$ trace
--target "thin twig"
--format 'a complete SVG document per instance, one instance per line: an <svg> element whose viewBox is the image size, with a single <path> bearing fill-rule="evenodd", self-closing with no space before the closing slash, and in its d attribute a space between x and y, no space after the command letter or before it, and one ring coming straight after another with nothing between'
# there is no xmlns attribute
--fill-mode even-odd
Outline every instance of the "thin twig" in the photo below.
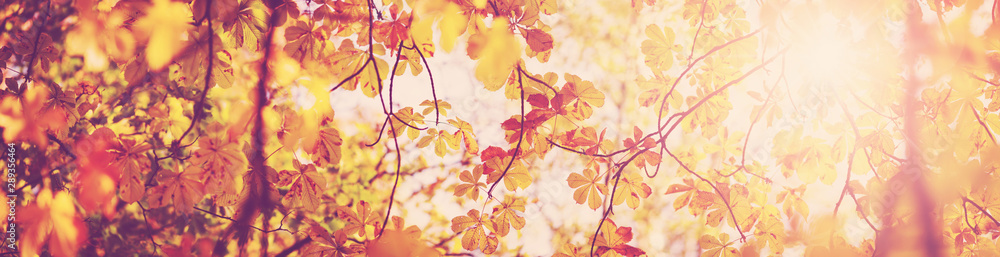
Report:
<svg viewBox="0 0 1000 257"><path fill-rule="evenodd" d="M491 186L487 192L487 195L492 199L493 197L492 192L497 185L501 182L510 169L512 165L517 159L518 155L521 151L521 147L524 136L525 108L525 104L524 91L522 77L520 73L518 73L518 80L520 91L520 95L521 101L520 103L521 117L518 142L513 153L510 161L507 165L503 172L500 176Z"/></svg>

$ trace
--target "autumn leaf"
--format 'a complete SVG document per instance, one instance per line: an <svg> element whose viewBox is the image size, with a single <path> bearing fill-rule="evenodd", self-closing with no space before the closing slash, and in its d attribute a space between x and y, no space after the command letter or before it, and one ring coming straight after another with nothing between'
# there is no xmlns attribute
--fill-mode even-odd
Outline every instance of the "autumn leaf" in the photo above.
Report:
<svg viewBox="0 0 1000 257"><path fill-rule="evenodd" d="M472 126L467 122L458 118L453 119L449 119L448 123L458 128L458 131L454 132L456 136L460 136L464 144L467 154L473 155L479 152L478 142Z"/></svg>
<svg viewBox="0 0 1000 257"><path fill-rule="evenodd" d="M286 29L284 36L288 42L283 49L293 58L300 61L317 59L325 46L326 48L326 36L324 31L314 23L302 21L297 21L295 25Z"/></svg>
<svg viewBox="0 0 1000 257"><path fill-rule="evenodd" d="M184 103L177 99L173 98L168 98L165 105L158 105L150 108L149 115L154 119L149 125L149 133L169 132L173 138L180 137L190 125L192 121L189 117L184 115Z"/></svg>
<svg viewBox="0 0 1000 257"><path fill-rule="evenodd" d="M733 242L729 242L729 234L722 233L717 236L707 235L702 235L698 241L701 248L705 250L701 255L703 257L738 257L740 255L737 249L733 247Z"/></svg>
<svg viewBox="0 0 1000 257"><path fill-rule="evenodd" d="M670 69L673 63L673 51L679 50L680 47L674 45L675 34L670 27L665 27L661 30L658 25L653 24L646 27L645 34L649 39L642 42L641 50L645 57L645 61L648 67L660 70L666 70Z"/></svg>
<svg viewBox="0 0 1000 257"><path fill-rule="evenodd" d="M405 131L410 139L416 139L421 132L420 129L416 129L413 127L424 125L424 117L421 113L417 112L416 113L412 107L404 107L404 108L397 110L391 118L389 122L392 123L389 128L385 128L395 137L402 135Z"/></svg>
<svg viewBox="0 0 1000 257"><path fill-rule="evenodd" d="M191 27L188 22L192 21L192 15L189 8L182 3L165 0L154 0L151 12L136 22L134 27L149 34L146 50L147 60L150 68L155 71L160 70L168 64L171 60L184 46L181 42L182 34Z"/></svg>
<svg viewBox="0 0 1000 257"><path fill-rule="evenodd" d="M668 187L666 194L671 194L680 192L684 192L674 200L673 206L675 210L679 210L684 207L688 205L693 197L697 192L696 188L695 188L693 179L685 178L684 180L684 184L675 184Z"/></svg>
<svg viewBox="0 0 1000 257"><path fill-rule="evenodd" d="M317 172L315 165L311 164L305 165L301 164L298 160L293 160L293 166L295 170L282 170L278 175L279 180L278 185L283 187L290 186L289 190L282 199L282 203L288 207L300 207L304 209L317 209L321 204L323 191L326 187L326 180L321 174Z"/></svg>
<svg viewBox="0 0 1000 257"><path fill-rule="evenodd" d="M769 245L772 252L778 254L782 253L784 247L784 243L786 239L786 235L783 223L781 219L779 211L773 206L768 206L764 208L764 214L759 223L758 222L754 231L754 235L759 239L759 248L763 248L765 245Z"/></svg>
<svg viewBox="0 0 1000 257"><path fill-rule="evenodd" d="M509 54L520 52L520 46L514 39L513 35L508 30L508 25L506 20L501 19L494 22L487 35L487 43L483 46L482 55L475 70L475 77L485 85L486 89L493 91L499 90L505 83L513 70L518 59L517 55Z"/></svg>
<svg viewBox="0 0 1000 257"><path fill-rule="evenodd" d="M20 34L13 36L17 40L13 45L13 49L16 54L21 55L33 60L37 60L37 67L43 70L48 70L52 62L58 60L59 56L59 51L54 47L52 36L46 33L38 33L37 37Z"/></svg>
<svg viewBox="0 0 1000 257"><path fill-rule="evenodd" d="M338 130L334 128L326 128L319 131L319 133L314 135L304 135L306 136L303 140L303 149L312 154L312 159L318 166L337 165L340 163L342 155L343 141Z"/></svg>
<svg viewBox="0 0 1000 257"><path fill-rule="evenodd" d="M186 257L191 256L205 256L211 253L213 241L209 238L202 237L196 240L194 235L187 234L182 237L180 245L164 245L163 248L164 253L171 256L182 256Z"/></svg>
<svg viewBox="0 0 1000 257"><path fill-rule="evenodd" d="M361 201L355 204L355 208L353 209L347 206L342 206L338 208L338 217L347 222L347 224L342 230L348 235L352 235L357 234L361 237L371 239L376 237L376 229L381 227L381 220L378 213L373 211L369 204L365 201Z"/></svg>
<svg viewBox="0 0 1000 257"><path fill-rule="evenodd" d="M482 182L479 182L483 174L483 170L482 166L478 166L470 173L467 169L460 174L459 179L463 182L455 187L455 196L466 196L473 200L477 200L481 189L485 189L486 184Z"/></svg>
<svg viewBox="0 0 1000 257"><path fill-rule="evenodd" d="M566 85L562 88L561 92L565 93L580 100L591 107L603 107L605 95L599 90L595 88L592 82L580 79L578 76L570 74L565 74L564 77L566 80Z"/></svg>
<svg viewBox="0 0 1000 257"><path fill-rule="evenodd" d="M453 218L451 228L453 232L459 232L464 231L461 242L464 249L469 250L475 250L480 249L485 253L491 253L495 251L498 244L498 239L492 233L488 236L485 228L490 220L487 214L480 215L479 211L473 209L468 211L467 215Z"/></svg>
<svg viewBox="0 0 1000 257"><path fill-rule="evenodd" d="M199 147L195 152L190 161L196 164L189 168L197 167L203 171L197 172L200 176L199 181L204 181L205 185L204 192L208 194L216 194L230 189L236 176L246 172L248 165L246 157L242 152L242 147L237 142L227 142L218 138L205 138L198 141Z"/></svg>
<svg viewBox="0 0 1000 257"><path fill-rule="evenodd" d="M354 244L348 241L348 236L344 229L335 231L332 235L328 230L315 221L308 219L305 221L309 226L307 230L307 235L311 238L313 242L303 247L302 254L308 256L348 256L363 251L361 245Z"/></svg>
<svg viewBox="0 0 1000 257"><path fill-rule="evenodd" d="M69 193L59 192L54 195L49 189L42 189L33 204L24 207L16 217L22 222L17 225L31 228L23 231L20 241L21 254L28 256L37 256L42 253L43 249L56 256L76 256L87 239L88 230L86 225L78 215L73 198Z"/></svg>
<svg viewBox="0 0 1000 257"><path fill-rule="evenodd" d="M589 202L589 207L596 210L603 202L600 195L605 194L607 189L604 184L598 183L600 179L596 172L590 169L585 169L582 175L579 173L573 173L567 178L570 188L576 188L573 197L577 203L582 204Z"/></svg>
<svg viewBox="0 0 1000 257"><path fill-rule="evenodd" d="M539 29L529 29L524 36L527 43L532 51L539 52L543 52L551 50L553 47L553 40L552 36L548 33Z"/></svg>
<svg viewBox="0 0 1000 257"><path fill-rule="evenodd" d="M525 226L526 222L525 218L518 215L515 211L524 212L525 210L525 200L521 198L518 198L511 196L505 198L502 203L494 207L492 213L494 217L492 220L495 225L493 227L498 236L502 237L507 235L511 226L516 230L520 230Z"/></svg>
<svg viewBox="0 0 1000 257"><path fill-rule="evenodd" d="M422 148L429 146L432 141L435 145L434 152L440 157L444 157L448 152L447 148L458 149L459 147L459 141L462 139L457 136L446 132L442 130L440 131L434 128L427 129L427 135L421 138L417 143L417 147Z"/></svg>
<svg viewBox="0 0 1000 257"><path fill-rule="evenodd" d="M642 181L638 174L632 173L626 173L623 178L620 185L618 191L615 192L614 197L614 204L616 205L621 204L626 202L629 207L634 209L638 208L640 198L647 198L652 192L651 188Z"/></svg>
<svg viewBox="0 0 1000 257"><path fill-rule="evenodd" d="M134 57L135 49L135 37L128 29L123 26L126 20L125 13L118 11L113 11L108 14L99 13L94 7L95 1L77 1L74 6L80 10L80 24L66 35L65 41L75 43L66 45L66 55L82 55L85 62L84 69L94 71L98 71L107 68L110 59L118 61L124 61ZM104 37L92 37L98 33L109 35ZM0 53L0 59L6 60L10 57L5 58Z"/></svg>
<svg viewBox="0 0 1000 257"><path fill-rule="evenodd" d="M223 24L223 28L232 35L226 38L230 38L233 45L240 47L246 46L252 50L256 50L260 49L260 43L263 39L265 27L265 10L263 5L257 0L239 0L233 18L225 20ZM224 1L215 1L212 3L219 2L226 2Z"/></svg>
<svg viewBox="0 0 1000 257"><path fill-rule="evenodd" d="M144 171L150 166L150 159L145 155L152 147L144 142L128 139L122 139L118 147L110 150L117 154L116 161L116 166L121 167L122 173L119 182L119 195L124 202L131 203L139 200L144 196L145 191L142 179Z"/></svg>
<svg viewBox="0 0 1000 257"><path fill-rule="evenodd" d="M167 170L161 171L160 185L149 189L149 203L151 208L158 208L173 204L177 210L188 213L192 212L195 205L203 199L206 193L205 185L198 180L199 176L204 172L200 166L192 166L188 167L183 171L175 171L181 168L175 165L172 170Z"/></svg>
<svg viewBox="0 0 1000 257"><path fill-rule="evenodd" d="M601 228L600 233L595 242L597 247L596 254L601 255L611 250L624 256L639 256L647 254L643 250L626 244L633 239L632 227L618 227L615 222L609 219L605 219L604 224Z"/></svg>
<svg viewBox="0 0 1000 257"><path fill-rule="evenodd" d="M521 165L512 165L512 167L508 170L506 175L503 178L505 187L510 191L514 191L518 188L524 189L531 185L532 181L532 178L525 167Z"/></svg>
<svg viewBox="0 0 1000 257"><path fill-rule="evenodd" d="M48 145L48 138L44 135L47 128L59 125L54 116L59 114L50 112L45 107L45 103L50 99L48 90L42 86L36 83L32 83L21 96L11 95L4 96L0 102L0 123L3 123L3 139L7 142L26 140L38 145Z"/></svg>

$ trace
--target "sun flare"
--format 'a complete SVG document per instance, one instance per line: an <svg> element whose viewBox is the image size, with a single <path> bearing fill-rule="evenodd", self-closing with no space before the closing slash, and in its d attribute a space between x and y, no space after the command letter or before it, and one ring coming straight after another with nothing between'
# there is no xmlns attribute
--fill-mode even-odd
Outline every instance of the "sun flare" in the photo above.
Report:
<svg viewBox="0 0 1000 257"><path fill-rule="evenodd" d="M851 36L843 27L849 25L826 13L813 21L800 24L793 24L791 39L792 46L788 58L791 65L807 84L830 84L843 83L850 76L856 56L860 49L856 49L858 45L853 41Z"/></svg>

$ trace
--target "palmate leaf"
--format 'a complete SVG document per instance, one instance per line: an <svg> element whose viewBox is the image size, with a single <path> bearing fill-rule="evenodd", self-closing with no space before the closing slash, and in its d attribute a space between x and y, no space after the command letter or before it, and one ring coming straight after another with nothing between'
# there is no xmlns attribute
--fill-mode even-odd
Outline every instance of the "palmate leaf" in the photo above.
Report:
<svg viewBox="0 0 1000 257"><path fill-rule="evenodd" d="M312 154L312 159L318 166L339 165L342 155L343 141L338 130L334 128L326 128L319 131L319 133L315 135L303 135L303 149Z"/></svg>
<svg viewBox="0 0 1000 257"><path fill-rule="evenodd" d="M589 169L584 170L582 175L578 173L572 173L567 179L569 186L576 189L573 197L577 203L582 204L589 202L589 207L596 210L603 203L600 195L606 194L607 190L606 185L599 183L600 178L593 169Z"/></svg>
<svg viewBox="0 0 1000 257"><path fill-rule="evenodd" d="M459 176L459 180L463 182L455 187L455 196L466 196L473 200L477 200L481 189L485 189L486 184L482 182L479 182L482 177L483 173L483 169L481 165L477 165L471 173L467 170L463 171Z"/></svg>
<svg viewBox="0 0 1000 257"><path fill-rule="evenodd" d="M506 236L508 233L511 226L516 230L520 230L525 226L526 222L525 218L517 214L517 212L524 212L526 203L524 199L511 196L505 199L502 203L492 208L494 217L493 221L495 230L498 236Z"/></svg>
<svg viewBox="0 0 1000 257"><path fill-rule="evenodd" d="M248 162L246 157L242 152L240 144L236 142L229 142L216 138L204 138L198 140L199 148L195 151L193 156L190 161L195 164L196 169L202 169L199 180L205 183L205 193L212 194L219 193L225 191L231 193L235 192L232 186L237 175L247 172Z"/></svg>
<svg viewBox="0 0 1000 257"><path fill-rule="evenodd" d="M732 248L733 242L729 242L729 234L722 233L717 236L707 235L702 235L698 242L701 248L705 250L701 255L701 257L740 257L739 250L733 247Z"/></svg>
<svg viewBox="0 0 1000 257"><path fill-rule="evenodd" d="M230 35L227 36L231 44L237 47L247 47L251 50L255 51L260 49L260 43L263 39L265 27L265 19L266 15L264 7L259 0L240 0L237 6L235 15L232 19L224 21L223 27Z"/></svg>
<svg viewBox="0 0 1000 257"><path fill-rule="evenodd" d="M300 61L313 60L319 57L326 45L327 37L321 27L312 22L301 21L297 21L294 26L289 27L285 31L284 37L288 41L283 50L290 55L293 59Z"/></svg>
<svg viewBox="0 0 1000 257"><path fill-rule="evenodd" d="M464 230L461 242L464 249L469 250L475 250L480 249L485 253L489 254L495 251L499 242L496 236L491 233L488 236L486 228L491 221L486 213L480 214L478 210L473 209L468 211L467 216L460 216L453 218L451 227L453 232L457 233Z"/></svg>
<svg viewBox="0 0 1000 257"><path fill-rule="evenodd" d="M506 189L510 191L514 191L518 188L524 189L531 185L532 181L532 178L528 171L523 165L515 164L509 169L507 173L503 178Z"/></svg>
<svg viewBox="0 0 1000 257"><path fill-rule="evenodd" d="M151 12L136 22L135 27L139 30L150 34L146 52L147 59L150 69L156 71L160 70L170 63L172 59L184 46L181 41L182 35L192 26L187 22L191 20L192 14L189 7L182 3L165 0L154 1L154 7L150 8Z"/></svg>
<svg viewBox="0 0 1000 257"><path fill-rule="evenodd" d="M779 254L783 251L786 238L783 222L781 221L780 212L773 206L765 206L761 220L757 224L754 231L754 236L760 239L758 247L762 248L766 245L770 246L770 250L774 253Z"/></svg>
<svg viewBox="0 0 1000 257"><path fill-rule="evenodd" d="M160 185L149 189L149 203L151 208L163 207L172 204L177 210L189 213L193 211L193 207L205 197L205 185L198 180L198 176L204 171L198 166L190 166L183 171L177 172L170 170L161 171L164 178L160 180ZM179 166L175 166L173 170L179 170Z"/></svg>
<svg viewBox="0 0 1000 257"><path fill-rule="evenodd" d="M300 207L307 210L313 210L319 207L322 201L322 197L323 191L326 187L326 179L318 172L314 164L303 165L297 160L293 160L293 166L296 170L282 170L278 175L278 186L291 186L288 191L282 199L282 203L287 207Z"/></svg>
<svg viewBox="0 0 1000 257"><path fill-rule="evenodd" d="M621 204L626 202L629 207L634 209L638 208L640 198L647 198L652 192L651 188L643 182L640 176L634 173L627 173L622 179L618 189L614 195L615 198L614 203L616 205Z"/></svg>
<svg viewBox="0 0 1000 257"><path fill-rule="evenodd" d="M217 85L223 88L229 88L232 84L234 80L235 72L232 66L232 54L227 50L223 50L222 37L215 33L211 33L205 27L200 27L197 33L192 33L193 38L186 47L179 52L173 64L169 67L171 79L181 85L202 90L206 71L209 65L209 58L214 58L211 60L212 70L211 78L213 85ZM208 41L211 37L213 48L214 53L209 53Z"/></svg>
<svg viewBox="0 0 1000 257"><path fill-rule="evenodd" d="M380 228L382 221L378 212L374 211L368 203L364 201L357 202L353 209L347 206L342 206L337 209L338 217L347 222L347 223L342 230L348 235L358 234L359 236L371 239L376 237L376 228Z"/></svg>
<svg viewBox="0 0 1000 257"><path fill-rule="evenodd" d="M117 149L112 149L112 151L117 152L118 156L115 162L122 170L121 180L119 182L119 195L124 202L131 203L140 200L145 194L144 186L141 180L143 172L150 167L150 163L149 158L144 154L152 148L149 144L129 139L123 139Z"/></svg>
<svg viewBox="0 0 1000 257"><path fill-rule="evenodd" d="M349 78L352 74L360 71L357 75L341 84L343 89L350 90L354 90L360 87L365 95L369 97L374 97L381 93L381 84L380 80L388 79L388 75L391 70L386 61L374 56L370 62L367 50L355 48L353 42L349 39L345 39L330 59L331 61L330 65L332 69L346 71L336 75L337 81ZM372 50L376 56L385 54L385 49L382 45L376 44Z"/></svg>
<svg viewBox="0 0 1000 257"><path fill-rule="evenodd" d="M509 32L508 25L506 20L494 21L493 26L489 31L486 43L483 47L481 57L475 70L475 77L484 84L485 88L491 91L496 91L505 85L514 68L519 56L511 53L515 53L520 52L520 45L515 40L513 34Z"/></svg>
<svg viewBox="0 0 1000 257"><path fill-rule="evenodd" d="M645 57L646 65L651 68L659 70L666 70L672 67L673 61L674 60L672 51L680 47L675 47L674 44L675 35L673 31L670 27L665 27L661 30L658 25L648 25L645 31L646 35L649 39L642 42L641 50Z"/></svg>
<svg viewBox="0 0 1000 257"><path fill-rule="evenodd" d="M595 242L596 249L596 253L603 256L607 251L613 251L624 256L640 256L646 254L643 250L626 244L633 239L632 227L619 227L610 219L606 219Z"/></svg>
<svg viewBox="0 0 1000 257"><path fill-rule="evenodd" d="M459 142L461 139L457 135L448 133L443 130L438 130L434 128L427 129L427 135L421 138L417 143L417 147L422 148L429 146L433 142L435 146L434 149L435 154L443 158L448 152L447 148L458 149L459 147Z"/></svg>
<svg viewBox="0 0 1000 257"><path fill-rule="evenodd" d="M317 222L307 218L305 221L309 226L307 233L312 242L304 247L301 253L305 256L336 256L334 257L350 256L364 250L362 246L348 241L348 236L343 229L335 231L332 235L329 231Z"/></svg>

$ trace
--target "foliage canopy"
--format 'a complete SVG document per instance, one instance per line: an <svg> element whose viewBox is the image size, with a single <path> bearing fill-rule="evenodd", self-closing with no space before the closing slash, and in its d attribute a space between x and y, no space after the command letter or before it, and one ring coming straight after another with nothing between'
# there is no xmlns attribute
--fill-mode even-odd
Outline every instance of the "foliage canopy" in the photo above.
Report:
<svg viewBox="0 0 1000 257"><path fill-rule="evenodd" d="M0 124L7 170L8 229L3 250L24 256L227 255L254 256L476 256L480 255L623 256L896 256L998 256L1000 199L1000 27L996 20L1000 5L983 0L881 1L687 0L683 1L423 0L0 0Z"/></svg>

